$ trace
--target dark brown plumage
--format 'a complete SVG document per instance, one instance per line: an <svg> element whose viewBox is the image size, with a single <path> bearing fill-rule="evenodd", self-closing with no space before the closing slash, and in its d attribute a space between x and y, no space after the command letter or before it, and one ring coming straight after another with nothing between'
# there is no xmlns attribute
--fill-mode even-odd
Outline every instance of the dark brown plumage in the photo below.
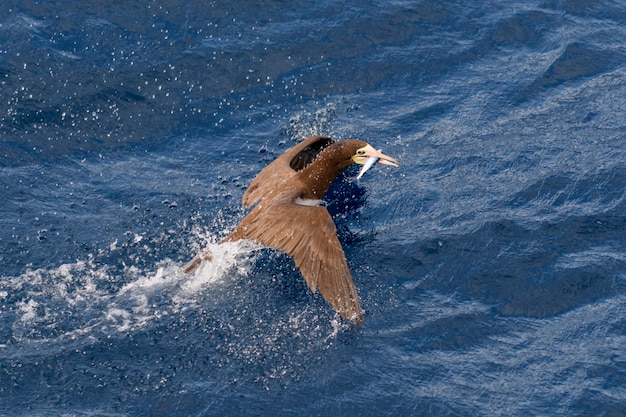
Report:
<svg viewBox="0 0 626 417"><path fill-rule="evenodd" d="M292 257L313 293L318 288L323 297L337 310L342 317L356 324L363 325L363 314L342 247L337 237L335 226L326 208L320 205L322 198L334 180L342 170L354 163L364 164L370 157L380 158L379 162L397 167L397 161L379 152L363 141L352 139L335 142L329 138L316 136L307 139L288 150L260 172L252 182L244 194L242 200L244 206L256 206L222 242L249 239L283 251ZM184 272L192 273L199 267L203 259L209 259L211 255L206 252L197 256L184 267Z"/></svg>

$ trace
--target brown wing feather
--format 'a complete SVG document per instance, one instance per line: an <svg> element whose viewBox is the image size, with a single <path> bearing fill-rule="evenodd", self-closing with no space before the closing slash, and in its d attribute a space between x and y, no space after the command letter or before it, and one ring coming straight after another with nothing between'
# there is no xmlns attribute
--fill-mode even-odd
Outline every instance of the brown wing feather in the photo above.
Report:
<svg viewBox="0 0 626 417"><path fill-rule="evenodd" d="M297 172L291 168L290 163L295 156L309 146L323 138L319 136L314 136L306 139L289 149L257 174L245 192L242 198L242 202L244 206L251 206L272 193L274 190L279 189L281 184Z"/></svg>
<svg viewBox="0 0 626 417"><path fill-rule="evenodd" d="M346 319L362 326L363 314L342 247L336 235L336 228L327 210L323 207L313 207L301 206L289 201L273 202L266 207L258 207L250 213L251 221L242 220L240 232L244 237L283 251L292 257L303 275L308 286L314 293L318 287L323 297Z"/></svg>

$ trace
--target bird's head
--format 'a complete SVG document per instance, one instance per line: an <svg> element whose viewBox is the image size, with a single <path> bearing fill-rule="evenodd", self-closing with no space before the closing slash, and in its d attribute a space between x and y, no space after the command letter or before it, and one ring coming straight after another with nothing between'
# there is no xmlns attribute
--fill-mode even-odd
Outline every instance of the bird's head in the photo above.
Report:
<svg viewBox="0 0 626 417"><path fill-rule="evenodd" d="M359 178L376 163L398 167L398 162L397 160L378 151L368 144L366 142L364 146L359 147L351 158L354 163L363 165L358 177Z"/></svg>

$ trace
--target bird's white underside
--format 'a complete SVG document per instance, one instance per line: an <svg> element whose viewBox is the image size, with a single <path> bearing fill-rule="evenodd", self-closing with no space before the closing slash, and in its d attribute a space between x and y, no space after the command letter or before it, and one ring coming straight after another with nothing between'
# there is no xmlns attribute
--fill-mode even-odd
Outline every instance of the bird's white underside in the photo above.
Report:
<svg viewBox="0 0 626 417"><path fill-rule="evenodd" d="M309 199L297 197L294 201L296 204L304 206L314 207L324 205L324 201L320 199Z"/></svg>

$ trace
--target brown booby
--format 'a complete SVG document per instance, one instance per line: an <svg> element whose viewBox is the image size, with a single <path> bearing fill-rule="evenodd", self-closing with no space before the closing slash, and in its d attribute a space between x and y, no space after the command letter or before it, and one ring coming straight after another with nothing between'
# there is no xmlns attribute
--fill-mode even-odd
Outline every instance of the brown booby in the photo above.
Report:
<svg viewBox="0 0 626 417"><path fill-rule="evenodd" d="M364 165L360 176L376 162L397 167L397 161L375 149L364 141L353 139L335 141L327 137L313 136L289 149L266 167L257 175L243 195L242 204L248 207L257 204L230 234L219 243L245 239L252 240L282 251L292 257L313 293L318 288L322 295L342 317L358 325L363 325L363 313L342 247L337 237L335 225L323 203L323 196L341 171L354 163ZM210 252L203 251L182 268L185 273L193 273L203 261L210 259Z"/></svg>

